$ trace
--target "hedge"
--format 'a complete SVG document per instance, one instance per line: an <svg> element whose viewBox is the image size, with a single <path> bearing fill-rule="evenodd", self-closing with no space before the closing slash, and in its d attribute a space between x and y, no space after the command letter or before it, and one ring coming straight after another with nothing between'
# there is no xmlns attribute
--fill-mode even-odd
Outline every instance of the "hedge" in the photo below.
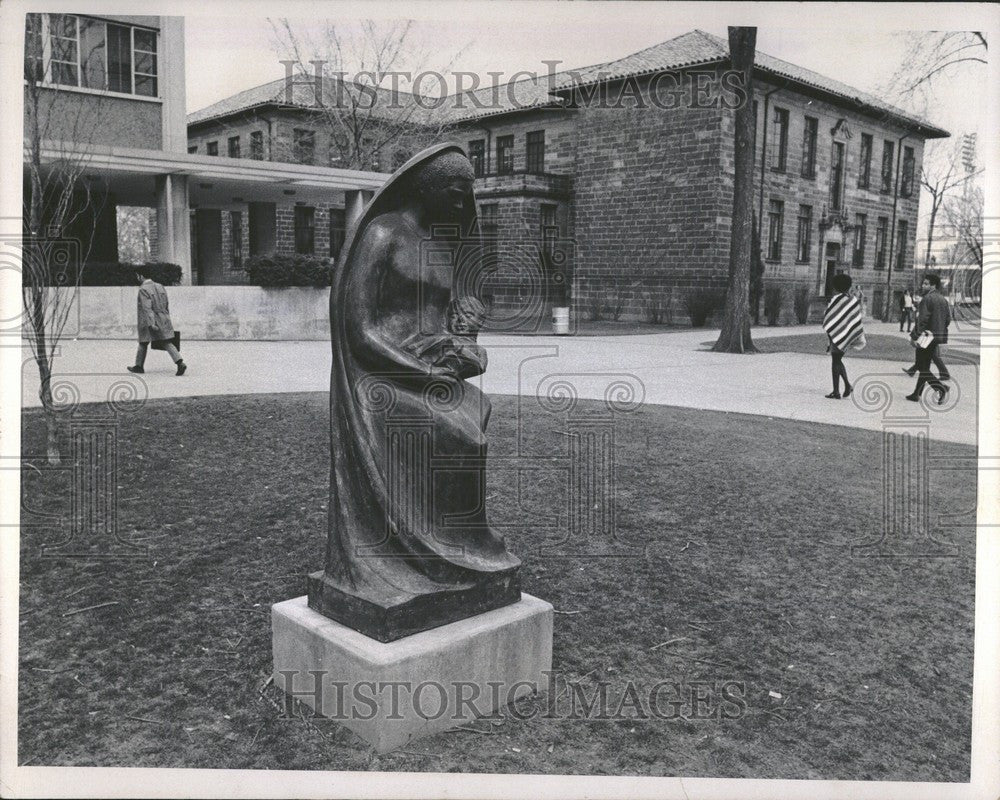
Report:
<svg viewBox="0 0 1000 800"><path fill-rule="evenodd" d="M245 268L251 284L263 287L330 287L332 272L335 262L331 259L299 254L269 254L251 257L247 262Z"/></svg>
<svg viewBox="0 0 1000 800"><path fill-rule="evenodd" d="M161 262L152 262L141 264L118 262L87 262L82 269L79 282L76 278L75 267L69 266L61 267L52 266L47 285L58 286L71 286L75 285L86 286L137 286L136 272L139 272L164 285L176 285L181 281L182 268L176 264Z"/></svg>

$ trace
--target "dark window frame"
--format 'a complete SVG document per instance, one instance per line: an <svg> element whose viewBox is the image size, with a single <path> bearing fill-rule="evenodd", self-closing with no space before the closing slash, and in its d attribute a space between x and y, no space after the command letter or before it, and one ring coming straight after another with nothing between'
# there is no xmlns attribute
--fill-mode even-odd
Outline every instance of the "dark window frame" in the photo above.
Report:
<svg viewBox="0 0 1000 800"><path fill-rule="evenodd" d="M818 118L805 116L804 120L801 177L811 179L816 178L816 167L818 132Z"/></svg>
<svg viewBox="0 0 1000 800"><path fill-rule="evenodd" d="M329 212L329 254L330 258L336 260L339 256L346 239L346 209L330 207Z"/></svg>
<svg viewBox="0 0 1000 800"><path fill-rule="evenodd" d="M811 256L812 206L804 204L800 204L797 220L796 263L809 263Z"/></svg>
<svg viewBox="0 0 1000 800"><path fill-rule="evenodd" d="M906 198L912 196L914 179L915 165L915 152L913 147L904 146L903 151L902 172L900 190L900 196Z"/></svg>
<svg viewBox="0 0 1000 800"><path fill-rule="evenodd" d="M486 164L486 154L485 139L478 139L468 141L469 153L469 159L473 167L475 177L481 177L485 176L487 171Z"/></svg>
<svg viewBox="0 0 1000 800"><path fill-rule="evenodd" d="M873 135L862 133L860 146L859 163L858 188L866 189L870 188L871 182L871 162L873 151Z"/></svg>
<svg viewBox="0 0 1000 800"><path fill-rule="evenodd" d="M880 193L885 194L890 194L893 188L892 169L895 158L894 143L890 140L883 140L883 152L880 176Z"/></svg>
<svg viewBox="0 0 1000 800"><path fill-rule="evenodd" d="M218 140L214 141L208 141L206 144L206 154L212 156L218 156Z"/></svg>
<svg viewBox="0 0 1000 800"><path fill-rule="evenodd" d="M772 172L787 172L788 127L789 121L789 110L775 106L773 124L775 128L775 137L771 143L771 159L770 168Z"/></svg>
<svg viewBox="0 0 1000 800"><path fill-rule="evenodd" d="M509 175L514 173L514 136L512 135L497 136L496 141L496 175Z"/></svg>
<svg viewBox="0 0 1000 800"><path fill-rule="evenodd" d="M888 217L878 217L877 222L875 243L874 266L874 270L884 270L886 262L886 241L888 238L888 226L889 222Z"/></svg>
<svg viewBox="0 0 1000 800"><path fill-rule="evenodd" d="M301 206L294 206L293 223L295 253L305 255L315 255L315 207L305 205Z"/></svg>
<svg viewBox="0 0 1000 800"><path fill-rule="evenodd" d="M545 165L545 130L530 131L526 133L526 172L530 174L543 174Z"/></svg>
<svg viewBox="0 0 1000 800"><path fill-rule="evenodd" d="M241 152L240 135L228 137L227 144L227 157L238 159L241 158Z"/></svg>
<svg viewBox="0 0 1000 800"><path fill-rule="evenodd" d="M258 130L250 132L250 158L253 160L264 160L264 150L263 131Z"/></svg>
<svg viewBox="0 0 1000 800"><path fill-rule="evenodd" d="M769 201L768 212L768 227L767 256L766 261L780 261L781 257L783 230L784 202L773 198Z"/></svg>
<svg viewBox="0 0 1000 800"><path fill-rule="evenodd" d="M866 246L867 228L867 214L861 213L855 213L855 223L854 238L852 252L852 266L859 267L863 267Z"/></svg>
<svg viewBox="0 0 1000 800"><path fill-rule="evenodd" d="M293 134L292 155L295 163L306 165L315 165L315 157L316 131L312 129L298 128L293 128Z"/></svg>
<svg viewBox="0 0 1000 800"><path fill-rule="evenodd" d="M231 269L235 271L242 271L244 266L243 253L243 242L242 211L236 210L230 211L230 247Z"/></svg>
<svg viewBox="0 0 1000 800"><path fill-rule="evenodd" d="M847 154L846 143L839 141L832 142L831 155L829 198L831 209L838 212L843 208Z"/></svg>

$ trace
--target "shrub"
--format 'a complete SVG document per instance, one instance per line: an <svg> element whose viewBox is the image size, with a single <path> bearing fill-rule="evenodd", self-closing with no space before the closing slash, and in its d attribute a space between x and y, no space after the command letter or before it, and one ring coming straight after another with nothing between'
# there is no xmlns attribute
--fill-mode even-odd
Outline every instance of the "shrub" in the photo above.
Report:
<svg viewBox="0 0 1000 800"><path fill-rule="evenodd" d="M796 289L793 300L794 311L798 324L806 324L808 321L808 317L811 300L811 292L807 286L801 286Z"/></svg>
<svg viewBox="0 0 1000 800"><path fill-rule="evenodd" d="M702 289L690 290L685 296L683 302L686 311L691 321L692 327L703 328L714 311L723 307L725 302L725 293L717 289Z"/></svg>
<svg viewBox="0 0 1000 800"><path fill-rule="evenodd" d="M770 284L765 287L764 294L764 313L769 325L774 326L778 325L784 298L784 290L782 286L778 284Z"/></svg>
<svg viewBox="0 0 1000 800"><path fill-rule="evenodd" d="M137 286L136 272L140 272L158 283L165 285L176 285L181 281L182 268L176 264L161 262L150 262L142 264L115 262L88 262L83 268L80 282L80 286Z"/></svg>
<svg viewBox="0 0 1000 800"><path fill-rule="evenodd" d="M263 287L330 287L334 260L302 254L269 254L250 257L245 268L251 284Z"/></svg>

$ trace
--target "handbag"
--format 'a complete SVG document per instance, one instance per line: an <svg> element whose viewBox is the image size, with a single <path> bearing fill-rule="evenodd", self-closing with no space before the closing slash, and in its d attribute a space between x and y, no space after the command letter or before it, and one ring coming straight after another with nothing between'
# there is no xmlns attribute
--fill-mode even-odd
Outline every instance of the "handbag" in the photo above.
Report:
<svg viewBox="0 0 1000 800"><path fill-rule="evenodd" d="M150 343L153 350L165 350L168 344L172 344L179 352L180 348L180 331L175 331L172 339L155 340Z"/></svg>
<svg viewBox="0 0 1000 800"><path fill-rule="evenodd" d="M851 344L852 349L857 350L861 350L865 348L867 344L867 340L865 334L862 332Z"/></svg>
<svg viewBox="0 0 1000 800"><path fill-rule="evenodd" d="M925 329L915 341L917 347L921 349L925 349L930 346L934 339L933 333Z"/></svg>

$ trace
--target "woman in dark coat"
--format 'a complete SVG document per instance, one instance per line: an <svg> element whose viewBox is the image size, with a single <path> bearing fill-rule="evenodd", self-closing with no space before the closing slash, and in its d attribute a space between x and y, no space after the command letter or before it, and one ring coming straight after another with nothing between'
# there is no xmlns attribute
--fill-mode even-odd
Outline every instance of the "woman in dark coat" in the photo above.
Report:
<svg viewBox="0 0 1000 800"><path fill-rule="evenodd" d="M438 145L414 157L385 184L350 231L332 280L330 317L333 358L330 399L332 468L329 531L325 570L309 577L309 607L383 642L519 601L519 560L507 551L503 537L490 530L485 511L485 431L491 408L489 399L467 379L485 369L485 355L474 341L475 319L471 327L456 321L475 316L482 307L463 295L456 265L470 260L470 241L478 244L471 164L457 145Z"/></svg>
<svg viewBox="0 0 1000 800"><path fill-rule="evenodd" d="M127 367L128 371L139 374L144 374L144 364L150 343L157 343L168 353L176 366L176 376L184 375L187 367L174 344L174 331L169 313L169 305L166 291L162 285L137 272L137 278L141 279L137 300L137 327L139 344L137 349L135 365Z"/></svg>

